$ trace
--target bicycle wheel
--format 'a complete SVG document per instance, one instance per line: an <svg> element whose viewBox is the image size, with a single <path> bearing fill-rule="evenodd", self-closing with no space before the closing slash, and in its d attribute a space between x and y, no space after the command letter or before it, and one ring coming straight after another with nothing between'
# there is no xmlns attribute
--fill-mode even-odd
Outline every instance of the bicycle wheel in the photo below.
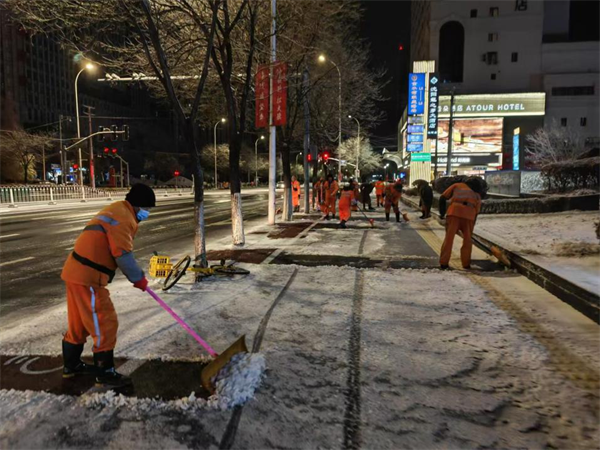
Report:
<svg viewBox="0 0 600 450"><path fill-rule="evenodd" d="M229 275L247 275L251 272L247 270L242 268L233 266L234 265L231 265L227 266L215 267L215 272L220 274Z"/></svg>
<svg viewBox="0 0 600 450"><path fill-rule="evenodd" d="M174 265L169 273L165 279L162 290L166 291L175 285L185 274L191 262L191 256L187 255Z"/></svg>

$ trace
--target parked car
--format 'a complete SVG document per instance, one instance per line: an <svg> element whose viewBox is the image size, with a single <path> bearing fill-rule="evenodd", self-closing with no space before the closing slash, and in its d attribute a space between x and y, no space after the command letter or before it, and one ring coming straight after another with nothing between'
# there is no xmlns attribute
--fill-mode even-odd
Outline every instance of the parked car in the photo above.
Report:
<svg viewBox="0 0 600 450"><path fill-rule="evenodd" d="M276 184L276 189L284 189L285 185L283 181L281 181Z"/></svg>

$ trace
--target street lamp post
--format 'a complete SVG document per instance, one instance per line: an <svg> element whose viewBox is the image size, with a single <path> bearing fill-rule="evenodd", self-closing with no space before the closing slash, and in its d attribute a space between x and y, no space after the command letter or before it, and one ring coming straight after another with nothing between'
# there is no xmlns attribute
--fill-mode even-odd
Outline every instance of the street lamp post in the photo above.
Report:
<svg viewBox="0 0 600 450"><path fill-rule="evenodd" d="M348 114L348 118L353 119L355 120L358 126L357 143L357 151L356 160L355 175L357 182L358 180L360 175L359 166L360 144L360 122L354 117Z"/></svg>
<svg viewBox="0 0 600 450"><path fill-rule="evenodd" d="M258 186L258 154L257 147L259 140L264 140L264 135L261 135L259 139L258 137L255 142L255 186Z"/></svg>
<svg viewBox="0 0 600 450"><path fill-rule="evenodd" d="M77 131L77 138L79 139L81 138L80 131L80 119L79 115L78 92L78 79L81 73L86 70L92 71L95 67L92 63L87 63L84 68L79 71L76 76L74 85L75 93L76 119ZM82 164L82 160L81 149L79 146L78 150L79 168L79 184L83 187Z"/></svg>
<svg viewBox="0 0 600 450"><path fill-rule="evenodd" d="M338 144L338 150L341 145L342 141L342 81L341 72L337 64L331 60L329 61L336 69L338 73L339 85L339 96L338 100L339 106L339 123ZM324 54L318 56L318 61L322 63L327 60ZM341 161L338 165L338 179L341 179Z"/></svg>
<svg viewBox="0 0 600 450"><path fill-rule="evenodd" d="M217 127L219 123L225 123L226 119L221 117L220 121L217 121L214 127L214 146L215 162L215 166L214 170L215 174L214 178L215 180L215 189L218 189L218 178L217 157Z"/></svg>

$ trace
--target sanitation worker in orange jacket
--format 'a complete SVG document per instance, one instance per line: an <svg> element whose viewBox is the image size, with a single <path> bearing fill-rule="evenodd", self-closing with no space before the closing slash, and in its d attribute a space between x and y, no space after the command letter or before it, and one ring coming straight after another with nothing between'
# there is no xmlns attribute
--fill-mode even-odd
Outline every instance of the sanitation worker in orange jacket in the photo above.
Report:
<svg viewBox="0 0 600 450"><path fill-rule="evenodd" d="M292 181L291 185L292 189L292 200L293 208L294 212L299 212L300 208L300 184L296 177L292 175Z"/></svg>
<svg viewBox="0 0 600 450"><path fill-rule="evenodd" d="M385 200L384 207L385 209L386 221L389 221L390 211L393 207L396 217L396 221L400 223L400 218L399 201L401 197L403 188L402 183L399 178L394 184L390 183L386 186L385 191ZM404 219L408 222L406 214L404 215Z"/></svg>
<svg viewBox="0 0 600 450"><path fill-rule="evenodd" d="M321 199L321 186L323 182L323 178L317 180L314 184L312 194L312 206L314 210L315 208L315 202L317 211L320 211Z"/></svg>
<svg viewBox="0 0 600 450"><path fill-rule="evenodd" d="M382 206L384 205L383 198L385 187L385 182L382 180L378 180L375 184L375 188L377 203L377 207Z"/></svg>
<svg viewBox="0 0 600 450"><path fill-rule="evenodd" d="M451 202L447 212L446 227L446 235L441 249L440 266L443 269L448 269L451 255L454 237L459 230L462 232L463 242L461 249L461 262L464 269L470 268L472 247L472 233L476 219L481 207L481 198L479 194L472 189L465 183L457 183L450 186L440 197L440 216L443 218L446 214L446 201L450 200Z"/></svg>
<svg viewBox="0 0 600 450"><path fill-rule="evenodd" d="M327 180L323 180L321 181L320 190L320 202L321 200L320 206L321 212L326 218L328 215L329 210L328 207L328 199L329 181Z"/></svg>
<svg viewBox="0 0 600 450"><path fill-rule="evenodd" d="M118 388L129 384L131 380L115 371L113 353L116 343L118 324L117 315L106 287L113 279L117 266L135 287L145 292L148 282L133 255L133 240L138 229L138 223L148 218L148 208L155 206L155 194L151 188L142 184L136 184L131 189L124 201L115 202L101 210L97 215L90 220L76 241L72 252L66 260L61 277L66 282L68 321L68 330L63 339L63 377L68 378L82 374L96 374L96 385ZM88 335L93 337L94 366L86 365L80 358Z"/></svg>
<svg viewBox="0 0 600 450"><path fill-rule="evenodd" d="M346 228L346 222L350 219L351 215L351 207L356 204L356 200L353 187L350 183L344 185L343 189L340 196L339 205L340 228Z"/></svg>
<svg viewBox="0 0 600 450"><path fill-rule="evenodd" d="M336 211L336 207L337 195L339 189L337 181L334 180L333 175L328 175L327 187L326 196L327 211L325 212L327 221L329 218L329 213L331 213L333 218L335 218Z"/></svg>

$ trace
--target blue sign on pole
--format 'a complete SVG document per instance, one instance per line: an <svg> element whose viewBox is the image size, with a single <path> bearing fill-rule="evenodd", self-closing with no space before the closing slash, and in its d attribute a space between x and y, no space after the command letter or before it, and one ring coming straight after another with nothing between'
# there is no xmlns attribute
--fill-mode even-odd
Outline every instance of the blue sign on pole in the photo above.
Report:
<svg viewBox="0 0 600 450"><path fill-rule="evenodd" d="M408 134L407 137L407 142L411 143L412 142L418 142L422 143L423 141L423 135L421 134Z"/></svg>
<svg viewBox="0 0 600 450"><path fill-rule="evenodd" d="M407 130L408 133L423 133L424 131L424 126L422 125L408 125Z"/></svg>
<svg viewBox="0 0 600 450"><path fill-rule="evenodd" d="M422 152L423 150L423 144L421 143L412 143L407 145L407 151L410 152Z"/></svg>
<svg viewBox="0 0 600 450"><path fill-rule="evenodd" d="M513 170L519 170L520 168L520 159L519 138L519 133L520 131L518 127L514 132L513 139Z"/></svg>
<svg viewBox="0 0 600 450"><path fill-rule="evenodd" d="M417 115L421 115L424 113L425 95L425 73L409 73L409 88L408 111L408 116Z"/></svg>

